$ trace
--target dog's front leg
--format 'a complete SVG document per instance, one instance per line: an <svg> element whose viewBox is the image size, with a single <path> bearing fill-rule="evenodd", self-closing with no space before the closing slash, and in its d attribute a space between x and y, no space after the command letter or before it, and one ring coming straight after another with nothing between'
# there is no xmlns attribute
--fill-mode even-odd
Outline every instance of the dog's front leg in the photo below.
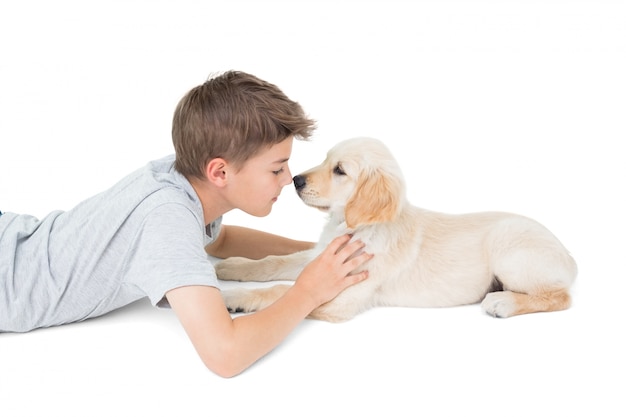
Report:
<svg viewBox="0 0 626 417"><path fill-rule="evenodd" d="M238 288L222 291L222 296L227 307L230 313L250 313L261 310L271 305L286 293L292 287L290 285L281 284L263 288ZM312 311L308 318L332 322L342 322L353 318L357 313L339 303L332 301L319 307Z"/></svg>
<svg viewBox="0 0 626 417"><path fill-rule="evenodd" d="M241 288L223 291L222 296L230 313L248 313L261 310L272 304L281 297L292 285L276 285L274 286L265 288L245 289Z"/></svg>
<svg viewBox="0 0 626 417"><path fill-rule="evenodd" d="M222 260L215 265L216 272L219 279L233 281L255 281L260 282L284 280L294 281L298 276L302 270L312 259L315 254L313 251L301 251L289 255L277 256L272 255L259 260L254 260L241 257L233 257Z"/></svg>

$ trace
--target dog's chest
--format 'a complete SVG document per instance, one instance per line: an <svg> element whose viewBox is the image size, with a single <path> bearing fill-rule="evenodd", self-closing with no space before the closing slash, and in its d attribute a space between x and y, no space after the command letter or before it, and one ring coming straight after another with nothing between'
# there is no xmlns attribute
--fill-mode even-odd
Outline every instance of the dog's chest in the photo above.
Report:
<svg viewBox="0 0 626 417"><path fill-rule="evenodd" d="M328 245L334 238L347 234L351 234L354 230L348 228L345 221L342 220L340 221L331 216L325 225L319 240L319 244L324 247Z"/></svg>
<svg viewBox="0 0 626 417"><path fill-rule="evenodd" d="M380 236L377 238L378 233L376 231L377 228L372 226L361 227L354 229L348 227L345 221L339 221L331 219L326 225L319 242L320 246L326 247L334 238L348 234L352 235L351 241L361 240L365 244L369 251L377 251L381 250L380 245Z"/></svg>

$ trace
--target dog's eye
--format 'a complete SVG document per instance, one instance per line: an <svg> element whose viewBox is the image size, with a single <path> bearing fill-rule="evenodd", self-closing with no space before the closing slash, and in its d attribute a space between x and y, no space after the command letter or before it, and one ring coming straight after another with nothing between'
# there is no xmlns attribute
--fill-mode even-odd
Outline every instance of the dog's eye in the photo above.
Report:
<svg viewBox="0 0 626 417"><path fill-rule="evenodd" d="M335 175L339 175L342 176L347 174L345 172L340 165L336 165L334 169L333 168L333 172Z"/></svg>

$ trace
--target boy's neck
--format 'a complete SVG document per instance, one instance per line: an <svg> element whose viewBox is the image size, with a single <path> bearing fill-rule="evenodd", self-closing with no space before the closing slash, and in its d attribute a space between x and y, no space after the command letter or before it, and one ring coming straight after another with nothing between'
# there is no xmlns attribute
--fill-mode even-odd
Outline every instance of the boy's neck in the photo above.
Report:
<svg viewBox="0 0 626 417"><path fill-rule="evenodd" d="M212 185L209 181L195 178L187 178L199 199L201 203L203 211L205 225L208 225L231 209L226 203L218 189Z"/></svg>

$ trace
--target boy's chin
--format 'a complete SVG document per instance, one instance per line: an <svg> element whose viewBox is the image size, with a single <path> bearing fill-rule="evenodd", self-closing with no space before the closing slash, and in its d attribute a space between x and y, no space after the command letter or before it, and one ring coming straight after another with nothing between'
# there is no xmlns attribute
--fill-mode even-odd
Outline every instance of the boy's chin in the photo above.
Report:
<svg viewBox="0 0 626 417"><path fill-rule="evenodd" d="M252 211L245 211L246 213L255 217L264 217L268 216L271 212L272 211L272 207L270 206L269 208L256 210Z"/></svg>

